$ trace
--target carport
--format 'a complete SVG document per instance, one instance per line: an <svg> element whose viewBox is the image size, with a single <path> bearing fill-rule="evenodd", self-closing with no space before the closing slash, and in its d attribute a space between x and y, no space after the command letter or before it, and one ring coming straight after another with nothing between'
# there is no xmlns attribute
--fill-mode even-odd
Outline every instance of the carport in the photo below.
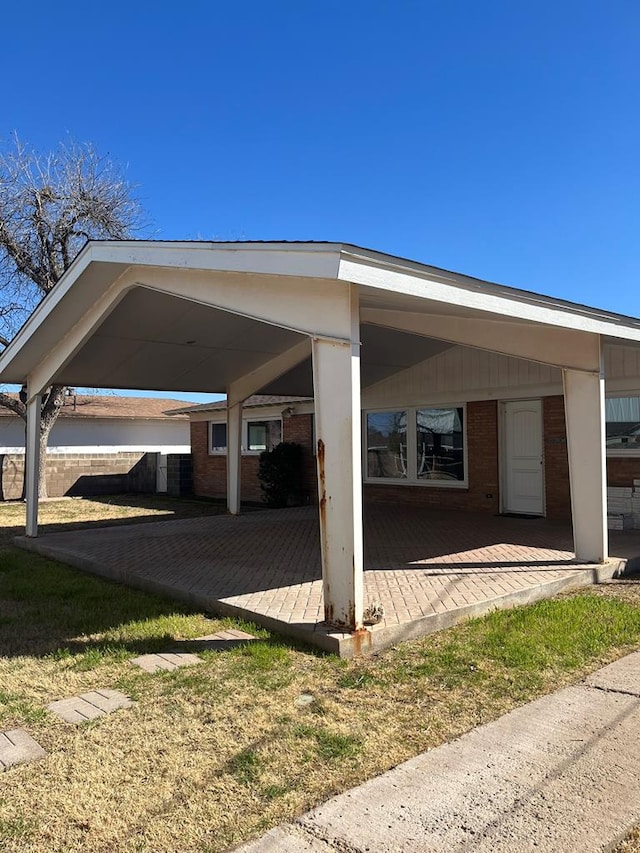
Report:
<svg viewBox="0 0 640 853"><path fill-rule="evenodd" d="M318 478L318 506L325 622L342 630L357 631L364 625L361 390L450 346L458 344L558 368L562 371L567 429L574 549L578 563L603 563L608 557L606 490L603 349L606 342L640 342L639 321L486 282L349 245L328 243L173 243L137 242L89 242L60 282L35 311L0 359L0 381L26 384L28 400L27 449L27 537L38 536L37 480L40 397L51 383L76 386L227 394L227 497L229 514L240 513L242 401L253 394L314 395Z"/></svg>

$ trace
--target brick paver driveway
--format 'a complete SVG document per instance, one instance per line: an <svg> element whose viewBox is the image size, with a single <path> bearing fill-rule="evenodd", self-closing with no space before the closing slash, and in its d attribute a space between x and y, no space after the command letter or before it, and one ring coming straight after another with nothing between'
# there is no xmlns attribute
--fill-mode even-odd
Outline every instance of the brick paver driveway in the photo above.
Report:
<svg viewBox="0 0 640 853"><path fill-rule="evenodd" d="M313 632L323 615L317 510L313 507L248 513L239 517L219 516L50 534L23 543L67 563L138 586L160 590L210 610L239 614L285 632ZM411 506L368 505L365 512L365 603L380 602L385 608L385 622L376 628L381 644L434 630L470 614L554 594L561 586L586 584L593 579L592 571L574 563L570 526L539 519L516 519L469 513L437 512ZM640 556L640 532L612 536L612 552L622 557Z"/></svg>

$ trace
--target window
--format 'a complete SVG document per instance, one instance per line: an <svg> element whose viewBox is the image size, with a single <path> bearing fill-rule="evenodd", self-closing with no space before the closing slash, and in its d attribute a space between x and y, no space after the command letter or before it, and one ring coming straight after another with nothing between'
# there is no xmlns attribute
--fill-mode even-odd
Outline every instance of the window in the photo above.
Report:
<svg viewBox="0 0 640 853"><path fill-rule="evenodd" d="M640 451L640 396L623 397L607 398L605 402L606 437L606 446L608 451Z"/></svg>
<svg viewBox="0 0 640 853"><path fill-rule="evenodd" d="M282 441L282 422L280 418L249 421L243 421L242 430L242 450L246 453L259 453L266 449L271 449ZM210 423L210 454L227 454L227 422Z"/></svg>
<svg viewBox="0 0 640 853"><path fill-rule="evenodd" d="M367 476L373 478L399 478L403 479L407 477L407 413L403 411L372 413L367 414Z"/></svg>
<svg viewBox="0 0 640 853"><path fill-rule="evenodd" d="M417 478L421 480L442 480L465 481L463 442L463 408L455 408L419 409L416 413L417 465Z"/></svg>
<svg viewBox="0 0 640 853"><path fill-rule="evenodd" d="M282 424L280 420L249 421L247 425L247 436L246 446L249 452L260 452L274 447L282 441Z"/></svg>
<svg viewBox="0 0 640 853"><path fill-rule="evenodd" d="M211 441L210 448L212 453L226 453L227 447L227 427L226 423L211 423Z"/></svg>
<svg viewBox="0 0 640 853"><path fill-rule="evenodd" d="M388 480L436 486L466 486L466 478L464 406L411 408L400 410L367 413L365 420L366 442L366 454L365 475L368 480Z"/></svg>

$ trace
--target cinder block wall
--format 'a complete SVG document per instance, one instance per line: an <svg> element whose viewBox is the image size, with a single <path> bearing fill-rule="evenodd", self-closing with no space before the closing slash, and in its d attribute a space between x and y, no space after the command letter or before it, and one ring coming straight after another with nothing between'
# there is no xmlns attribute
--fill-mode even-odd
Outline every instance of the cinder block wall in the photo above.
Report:
<svg viewBox="0 0 640 853"><path fill-rule="evenodd" d="M140 493L151 493L156 492L157 458L155 453L121 452L112 454L48 454L46 467L47 491L49 497L74 496L90 496L133 492ZM22 494L24 474L24 454L6 454L0 456L0 500L19 499Z"/></svg>
<svg viewBox="0 0 640 853"><path fill-rule="evenodd" d="M193 494L193 471L192 458L191 454L167 454L167 495L177 497Z"/></svg>
<svg viewBox="0 0 640 853"><path fill-rule="evenodd" d="M210 455L208 451L208 422L191 422L191 445L192 449L194 494L198 496L218 498L222 499L226 498L226 470L227 460L226 455ZM313 452L313 416L309 414L302 414L283 419L283 440L298 443L303 447L303 487L306 499L313 503L317 502L315 459ZM263 496L258 477L259 457L252 455L243 455L241 462L241 499L250 502L262 502Z"/></svg>

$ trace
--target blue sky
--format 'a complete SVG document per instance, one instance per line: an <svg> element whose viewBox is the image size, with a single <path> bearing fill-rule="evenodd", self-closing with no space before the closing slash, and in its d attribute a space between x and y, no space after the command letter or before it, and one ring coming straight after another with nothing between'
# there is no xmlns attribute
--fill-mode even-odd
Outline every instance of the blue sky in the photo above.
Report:
<svg viewBox="0 0 640 853"><path fill-rule="evenodd" d="M629 314L640 315L640 174L639 170L640 4L635 0L540 0L534 3L463 0L372 2L186 2L181 4L36 2L3 8L3 46L0 63L4 85L1 135L16 130L24 140L45 151L70 134L123 162L153 223L151 235L164 239L313 239L351 242L484 278Z"/></svg>

